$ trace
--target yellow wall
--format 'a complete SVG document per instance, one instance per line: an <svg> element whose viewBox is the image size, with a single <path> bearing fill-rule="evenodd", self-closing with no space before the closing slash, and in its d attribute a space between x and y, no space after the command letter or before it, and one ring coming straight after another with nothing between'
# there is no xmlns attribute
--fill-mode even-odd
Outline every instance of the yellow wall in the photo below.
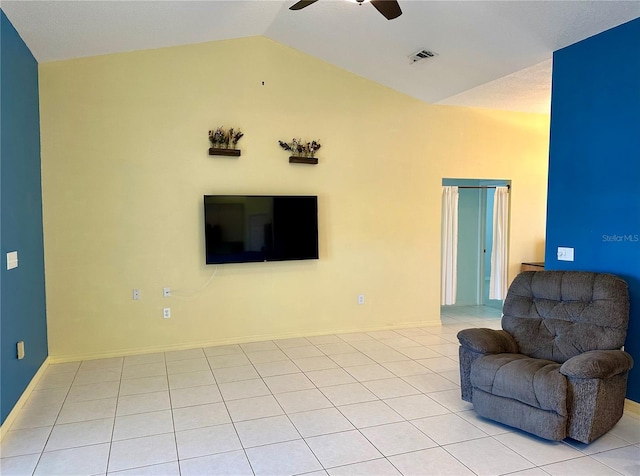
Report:
<svg viewBox="0 0 640 476"><path fill-rule="evenodd" d="M43 195L48 325L51 359L60 360L256 339L432 323L439 320L440 206L442 177L511 179L512 186L511 276L516 274L520 261L543 258L549 116L509 113L428 105L262 37L257 37L40 64ZM185 294L204 285L215 269L204 265L203 194L318 194L319 202L320 259L316 261L222 265L210 285L193 299L162 298L163 285ZM239 127L244 131L241 158L209 157L207 131L219 125ZM321 140L320 165L291 165L276 141L295 137ZM172 319L162 319L162 307L172 307ZM141 288L142 300L132 301L132 288ZM366 294L366 304L357 305L357 294Z"/></svg>

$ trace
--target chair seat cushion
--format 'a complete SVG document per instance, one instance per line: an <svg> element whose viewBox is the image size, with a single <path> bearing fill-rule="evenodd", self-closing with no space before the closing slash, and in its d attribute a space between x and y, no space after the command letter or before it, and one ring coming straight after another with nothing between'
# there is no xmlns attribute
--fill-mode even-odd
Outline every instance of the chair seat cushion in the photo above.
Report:
<svg viewBox="0 0 640 476"><path fill-rule="evenodd" d="M483 356L474 361L471 367L470 379L472 386L490 394L517 400L533 407L548 411L553 411L562 416L567 416L567 386L566 377L559 372L561 364L547 360L531 358L521 354L504 353Z"/></svg>

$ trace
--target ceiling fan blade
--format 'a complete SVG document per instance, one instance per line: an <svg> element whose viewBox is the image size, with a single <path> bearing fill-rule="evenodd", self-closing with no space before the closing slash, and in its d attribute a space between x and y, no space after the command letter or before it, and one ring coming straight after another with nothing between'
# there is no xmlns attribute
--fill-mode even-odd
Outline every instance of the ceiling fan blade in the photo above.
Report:
<svg viewBox="0 0 640 476"><path fill-rule="evenodd" d="M291 10L299 10L304 8L316 2L318 0L301 0L289 8Z"/></svg>
<svg viewBox="0 0 640 476"><path fill-rule="evenodd" d="M397 1L395 0L371 0L371 4L384 16L389 20L396 18L402 14L402 11ZM303 1L298 3L304 3Z"/></svg>

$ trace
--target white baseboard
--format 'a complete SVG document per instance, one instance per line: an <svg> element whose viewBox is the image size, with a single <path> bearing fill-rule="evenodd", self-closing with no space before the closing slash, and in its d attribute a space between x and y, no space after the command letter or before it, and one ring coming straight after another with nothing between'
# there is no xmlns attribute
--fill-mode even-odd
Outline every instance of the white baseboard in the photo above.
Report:
<svg viewBox="0 0 640 476"><path fill-rule="evenodd" d="M256 342L267 340L274 340L303 337L310 337L318 335L325 335L400 329L407 328L441 326L440 318L436 320L407 322L390 326L377 326L346 329L327 329L311 333L283 333L246 336L208 341L193 342L185 344L157 346L93 353L50 355L48 360L52 364L73 362L134 355L209 347L215 346Z"/></svg>
<svg viewBox="0 0 640 476"><path fill-rule="evenodd" d="M2 441L3 437L10 429L20 411L35 388L45 371L49 365L49 357L47 357L42 364L24 391L3 423L0 427L0 441Z"/></svg>
<svg viewBox="0 0 640 476"><path fill-rule="evenodd" d="M624 411L635 415L640 417L640 403L627 399L625 401Z"/></svg>

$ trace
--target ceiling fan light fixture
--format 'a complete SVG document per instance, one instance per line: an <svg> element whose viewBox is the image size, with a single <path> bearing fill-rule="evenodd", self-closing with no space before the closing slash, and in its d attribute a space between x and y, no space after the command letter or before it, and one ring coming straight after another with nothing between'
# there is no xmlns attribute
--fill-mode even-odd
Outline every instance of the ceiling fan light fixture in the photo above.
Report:
<svg viewBox="0 0 640 476"><path fill-rule="evenodd" d="M376 10L388 20L394 19L400 16L402 12L397 0L347 0L360 5L364 3L371 3ZM317 2L319 0L300 0L296 3L288 8L291 10L300 10L309 6Z"/></svg>

